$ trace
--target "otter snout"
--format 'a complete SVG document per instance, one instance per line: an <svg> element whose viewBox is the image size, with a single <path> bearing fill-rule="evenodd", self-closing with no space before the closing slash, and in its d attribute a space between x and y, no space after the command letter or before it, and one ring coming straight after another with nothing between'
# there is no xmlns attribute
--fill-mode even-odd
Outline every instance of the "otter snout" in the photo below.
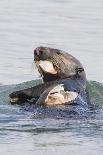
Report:
<svg viewBox="0 0 103 155"><path fill-rule="evenodd" d="M39 55L40 57L40 52L38 48L37 47L34 51L34 61L39 61L40 59L40 58Z"/></svg>
<svg viewBox="0 0 103 155"><path fill-rule="evenodd" d="M37 47L34 51L34 61L38 61L41 60L45 51L44 50L42 47Z"/></svg>
<svg viewBox="0 0 103 155"><path fill-rule="evenodd" d="M39 56L39 57L43 54L43 50L41 48L37 47L34 51L34 56Z"/></svg>

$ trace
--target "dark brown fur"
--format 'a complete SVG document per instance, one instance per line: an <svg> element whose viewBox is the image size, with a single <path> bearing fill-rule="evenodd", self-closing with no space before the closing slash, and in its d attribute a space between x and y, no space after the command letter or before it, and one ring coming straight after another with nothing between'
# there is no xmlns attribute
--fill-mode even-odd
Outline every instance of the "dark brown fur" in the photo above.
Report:
<svg viewBox="0 0 103 155"><path fill-rule="evenodd" d="M11 93L10 96L11 99L16 98L18 98L18 100L16 103L22 104L22 103L26 102L31 99L34 98L35 98L35 101L38 100L38 99L43 92L48 88L53 85L57 85L55 84L60 83L61 80L69 79L72 80L82 81L82 85L86 85L86 78L84 69L80 62L74 57L71 55L60 50L46 47L39 47L34 50L34 61L37 66L38 70L40 73L42 77L44 83L40 85L38 85L34 87L18 91ZM46 73L37 65L40 60L47 60L52 62L54 67L57 72L58 73L54 75L49 73ZM14 102L13 104L15 104Z"/></svg>

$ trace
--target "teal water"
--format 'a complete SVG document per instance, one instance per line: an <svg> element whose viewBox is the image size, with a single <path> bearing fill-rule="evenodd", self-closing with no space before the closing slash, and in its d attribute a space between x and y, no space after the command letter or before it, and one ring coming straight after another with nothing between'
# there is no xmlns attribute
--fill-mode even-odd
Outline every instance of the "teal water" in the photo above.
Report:
<svg viewBox="0 0 103 155"><path fill-rule="evenodd" d="M102 73L103 67L103 0L29 0L1 0L0 3L0 155L23 155L21 154L30 155L71 155L103 155L103 71ZM91 98L91 101L95 106L87 119L69 119L65 113L63 118L50 116L50 117L43 115L42 117L43 110L42 108L38 116L38 110L32 111L32 108L24 107L10 105L8 97L9 93L15 90L19 90L23 88L30 87L40 82L38 81L33 81L24 83L22 82L39 79L37 71L32 68L33 56L33 49L40 45L61 49L68 52L78 58L82 63L86 71L87 78L89 81L88 86Z"/></svg>

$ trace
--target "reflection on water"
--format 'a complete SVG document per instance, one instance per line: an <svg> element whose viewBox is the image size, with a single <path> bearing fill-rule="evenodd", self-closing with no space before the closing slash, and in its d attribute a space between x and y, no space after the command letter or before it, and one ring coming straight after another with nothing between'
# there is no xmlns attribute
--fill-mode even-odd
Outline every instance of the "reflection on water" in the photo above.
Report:
<svg viewBox="0 0 103 155"><path fill-rule="evenodd" d="M9 103L8 94L14 90L29 87L36 84L33 82L29 82L19 85L2 86L5 84L12 84L35 79L38 77L36 70L32 72L33 49L40 45L53 47L65 50L78 58L84 65L86 69L87 77L88 79L102 82L103 76L102 70L103 62L103 42L102 44L103 36L103 1L99 0L40 0L36 1L32 0L4 0L0 2L0 76L0 155L16 155L20 154L31 155L42 155L47 154L62 155L60 154L69 155L80 155L84 154L99 155L103 155L103 110L102 106L103 102L103 87L100 83L92 82L89 83L89 89L92 102L100 106L96 111L95 116L87 119L75 119L73 120L65 118L33 118L33 112L18 106L11 106Z"/></svg>

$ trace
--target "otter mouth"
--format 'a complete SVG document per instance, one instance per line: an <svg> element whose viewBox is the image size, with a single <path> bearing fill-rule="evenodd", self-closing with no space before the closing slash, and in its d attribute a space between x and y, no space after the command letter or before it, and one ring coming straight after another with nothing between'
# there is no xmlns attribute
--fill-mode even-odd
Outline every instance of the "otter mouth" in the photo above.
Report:
<svg viewBox="0 0 103 155"><path fill-rule="evenodd" d="M50 106L55 105L56 105L71 104L72 103L76 100L79 94L77 92L69 91L65 91L63 85L64 84L59 84L61 85L58 85L51 90L47 96L45 100L45 104Z"/></svg>
<svg viewBox="0 0 103 155"><path fill-rule="evenodd" d="M58 74L57 73L57 71L55 67L54 63L52 59L54 55L54 52L53 51L51 52L50 48L43 47L39 47L35 49L34 52L34 61L36 65L36 67L37 67L39 72L42 74L44 73L44 74L48 73L52 75Z"/></svg>
<svg viewBox="0 0 103 155"><path fill-rule="evenodd" d="M41 61L37 61L36 64L37 68L41 69L42 70L46 73L49 73L54 75L58 73L57 72L55 68L54 67L52 62L48 60L39 60Z"/></svg>

